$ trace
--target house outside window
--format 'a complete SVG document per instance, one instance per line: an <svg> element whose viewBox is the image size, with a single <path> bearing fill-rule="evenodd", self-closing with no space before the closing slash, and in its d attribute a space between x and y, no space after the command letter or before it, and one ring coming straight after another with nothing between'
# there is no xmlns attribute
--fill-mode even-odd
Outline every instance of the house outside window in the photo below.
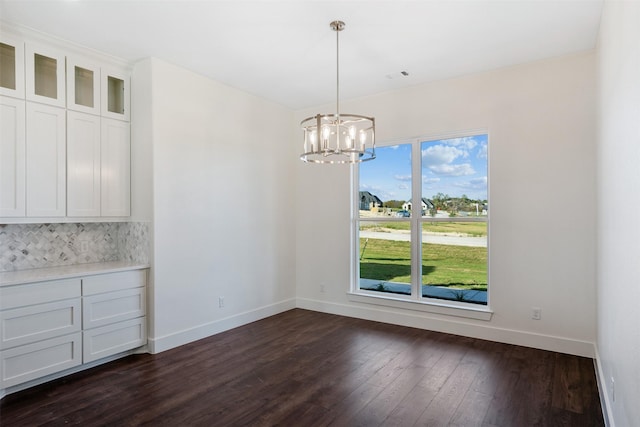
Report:
<svg viewBox="0 0 640 427"><path fill-rule="evenodd" d="M459 307L486 307L488 303L488 220L489 216L488 183L488 134L478 134L469 136L434 139L427 138L376 147L376 160L359 164L354 171L354 207L356 212L353 216L354 238L354 271L351 293L394 300Z"/></svg>

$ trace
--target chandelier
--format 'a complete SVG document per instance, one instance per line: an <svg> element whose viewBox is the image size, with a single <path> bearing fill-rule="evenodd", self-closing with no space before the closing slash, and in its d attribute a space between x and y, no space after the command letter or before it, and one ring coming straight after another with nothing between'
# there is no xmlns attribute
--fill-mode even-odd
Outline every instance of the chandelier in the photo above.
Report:
<svg viewBox="0 0 640 427"><path fill-rule="evenodd" d="M347 164L364 162L375 158L375 121L373 117L351 114L341 114L339 108L339 32L345 28L345 23L341 21L334 21L330 23L331 29L336 32L336 110L335 114L319 114L302 120L301 125L304 132L304 145L303 154L299 157L306 162L328 164Z"/></svg>

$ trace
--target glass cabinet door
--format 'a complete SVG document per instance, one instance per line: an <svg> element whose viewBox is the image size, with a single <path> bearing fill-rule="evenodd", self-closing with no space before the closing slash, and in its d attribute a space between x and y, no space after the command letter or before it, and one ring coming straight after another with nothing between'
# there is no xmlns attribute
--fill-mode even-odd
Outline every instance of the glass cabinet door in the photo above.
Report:
<svg viewBox="0 0 640 427"><path fill-rule="evenodd" d="M38 102L60 107L65 107L65 58L64 54L49 48L30 44L26 44L25 50L26 54L25 62L26 72L26 100Z"/></svg>
<svg viewBox="0 0 640 427"><path fill-rule="evenodd" d="M67 109L98 115L100 114L100 67L83 61L79 61L73 58L67 58Z"/></svg>
<svg viewBox="0 0 640 427"><path fill-rule="evenodd" d="M109 69L102 69L102 108L101 112L102 116L126 121L130 121L130 86L128 73L124 71Z"/></svg>
<svg viewBox="0 0 640 427"><path fill-rule="evenodd" d="M24 42L4 35L0 37L0 95L9 96L24 99L25 94L24 79Z"/></svg>

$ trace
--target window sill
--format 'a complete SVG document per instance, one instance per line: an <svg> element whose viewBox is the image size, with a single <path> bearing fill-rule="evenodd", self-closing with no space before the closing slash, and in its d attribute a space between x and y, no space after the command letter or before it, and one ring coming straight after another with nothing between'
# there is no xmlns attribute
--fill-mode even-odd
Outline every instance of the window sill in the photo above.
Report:
<svg viewBox="0 0 640 427"><path fill-rule="evenodd" d="M361 303L379 305L389 307L432 313L467 318L486 321L491 320L493 311L486 307L481 308L469 306L454 306L442 303L417 301L370 294L347 292L349 301Z"/></svg>

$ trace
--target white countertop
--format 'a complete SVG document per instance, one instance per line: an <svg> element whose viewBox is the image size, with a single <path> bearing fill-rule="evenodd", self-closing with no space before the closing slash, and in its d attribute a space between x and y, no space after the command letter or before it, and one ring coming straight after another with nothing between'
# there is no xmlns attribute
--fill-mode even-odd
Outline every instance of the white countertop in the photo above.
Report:
<svg viewBox="0 0 640 427"><path fill-rule="evenodd" d="M28 283L63 279L96 274L100 274L132 270L149 268L149 264L143 264L126 261L117 261L113 262L94 263L32 269L0 272L0 287Z"/></svg>

